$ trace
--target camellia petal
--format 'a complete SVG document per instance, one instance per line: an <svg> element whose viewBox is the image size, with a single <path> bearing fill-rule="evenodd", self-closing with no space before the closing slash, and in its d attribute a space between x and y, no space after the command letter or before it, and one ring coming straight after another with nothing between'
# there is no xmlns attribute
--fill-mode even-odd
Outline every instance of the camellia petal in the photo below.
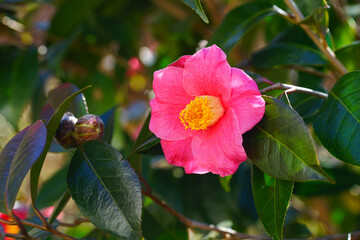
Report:
<svg viewBox="0 0 360 240"><path fill-rule="evenodd" d="M169 67L171 66L175 67L184 68L186 60L190 57L192 56L190 55L185 55L181 57L176 61L169 65Z"/></svg>
<svg viewBox="0 0 360 240"><path fill-rule="evenodd" d="M165 104L159 103L156 99L149 102L152 110L151 117L149 125L149 129L158 137L161 139L172 141L180 140L194 136L195 132L185 128L181 122L179 116L179 112L186 106L180 105L172 104Z"/></svg>
<svg viewBox="0 0 360 240"><path fill-rule="evenodd" d="M194 157L194 162L203 169L206 169L210 172L224 176L234 174L241 162L245 161L247 158L245 151L242 145L242 137L235 112L231 109L226 112L226 113L219 121L217 124L205 131L200 132L193 137L192 146L192 150Z"/></svg>
<svg viewBox="0 0 360 240"><path fill-rule="evenodd" d="M254 80L241 70L242 69L232 68L231 70L232 88L232 92L230 100L225 103L226 108L230 108L234 109L238 119L240 128L242 134L254 127L262 118L264 114L265 110L265 102L260 93L257 85Z"/></svg>
<svg viewBox="0 0 360 240"><path fill-rule="evenodd" d="M219 48L215 45L211 46L211 47L203 49L196 53L192 56L187 59L185 64L183 76L184 76L183 82L185 91L190 95L194 96L205 95L219 96L225 101L229 99L231 94L231 80L230 78L231 68L226 59L225 53Z"/></svg>

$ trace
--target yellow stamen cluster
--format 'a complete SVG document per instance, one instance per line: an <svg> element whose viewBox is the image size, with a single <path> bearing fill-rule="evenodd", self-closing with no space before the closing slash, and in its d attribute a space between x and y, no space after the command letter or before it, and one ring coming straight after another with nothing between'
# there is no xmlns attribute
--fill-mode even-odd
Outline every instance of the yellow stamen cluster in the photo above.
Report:
<svg viewBox="0 0 360 240"><path fill-rule="evenodd" d="M206 130L210 126L215 124L219 119L223 115L224 111L223 107L219 98L212 96L208 96L198 96L193 100L179 113L179 117L186 130L189 128L192 130Z"/></svg>

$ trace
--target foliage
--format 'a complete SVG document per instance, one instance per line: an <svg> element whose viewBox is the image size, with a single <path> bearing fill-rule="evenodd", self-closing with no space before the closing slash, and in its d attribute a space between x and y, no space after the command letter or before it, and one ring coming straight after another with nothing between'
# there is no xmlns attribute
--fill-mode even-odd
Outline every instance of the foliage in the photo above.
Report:
<svg viewBox="0 0 360 240"><path fill-rule="evenodd" d="M140 1L80 0L39 1L33 0L1 0L0 8L0 239L180 239L220 239L227 237L238 239L258 239L268 234L272 239L322 237L329 239L347 238L351 231L354 238L359 237L360 221L360 147L360 97L359 32L360 10L357 1L292 0L210 1L190 0L169 1L165 0ZM255 80L266 103L265 115L255 127L243 135L243 144L249 161L242 163L235 174L224 178L213 175L184 174L183 169L168 164L161 149L161 141L149 129L150 114L148 101L154 97L151 84L154 71L164 68L182 56L191 54L206 45L216 44L226 53L231 66L242 68ZM105 126L101 140L89 141L87 134L81 144L65 150L54 137L65 112L70 112L82 120L87 115L101 118Z"/></svg>

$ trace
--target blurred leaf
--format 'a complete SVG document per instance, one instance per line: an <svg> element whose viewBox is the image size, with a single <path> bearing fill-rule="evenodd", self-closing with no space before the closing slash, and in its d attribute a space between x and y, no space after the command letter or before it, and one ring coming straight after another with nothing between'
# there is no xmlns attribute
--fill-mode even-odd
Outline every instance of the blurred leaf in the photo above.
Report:
<svg viewBox="0 0 360 240"><path fill-rule="evenodd" d="M0 59L0 94L0 111L12 124L16 128L21 113L26 105L29 101L35 89L38 78L38 64L37 53L35 49L30 49L25 51L13 51L17 54L13 57L9 54L6 58Z"/></svg>
<svg viewBox="0 0 360 240"><path fill-rule="evenodd" d="M229 193L231 190L230 183L233 175L228 175L230 176L220 177L219 175L219 181L221 185L225 192Z"/></svg>
<svg viewBox="0 0 360 240"><path fill-rule="evenodd" d="M114 107L112 108L103 114L102 113L101 118L104 123L104 130L103 141L104 141L110 144L111 142L114 129L114 122L115 114L117 107Z"/></svg>
<svg viewBox="0 0 360 240"><path fill-rule="evenodd" d="M360 113L359 109L360 93L360 71L356 71L347 74L341 77L332 89L330 90L328 98L323 104L317 117L314 122L314 129L321 142L328 151L333 155L344 162L360 166L360 148L358 147L360 140Z"/></svg>
<svg viewBox="0 0 360 240"><path fill-rule="evenodd" d="M344 166L333 168L327 168L326 171L332 178L336 180L336 184L328 184L320 182L313 182L295 183L294 192L296 195L309 197L318 196L334 195L339 193L348 191L353 187L355 183L360 183L360 175L354 171L353 167L348 165L342 165Z"/></svg>
<svg viewBox="0 0 360 240"><path fill-rule="evenodd" d="M83 143L83 153L79 148L76 152L69 167L68 178L67 182L72 197L82 213L91 220L92 223L99 228L124 239L141 239L141 231L140 227L142 203L140 183L134 171L126 160L120 160L123 158L118 151L105 142L97 142L96 141Z"/></svg>
<svg viewBox="0 0 360 240"><path fill-rule="evenodd" d="M50 90L48 98L50 104L53 109L57 109L65 100L67 98L71 95L79 91L79 88L75 85L70 83L66 83L57 87L51 91ZM68 109L68 110L72 113L78 118L84 115L88 114L88 109L85 97L82 93L77 96L76 97L70 105Z"/></svg>
<svg viewBox="0 0 360 240"><path fill-rule="evenodd" d="M324 5L316 8L312 11L312 13L303 20L300 22L307 25L316 33L320 36L321 36L325 37L328 31L329 21L329 17L328 10L329 6L328 5Z"/></svg>
<svg viewBox="0 0 360 240"><path fill-rule="evenodd" d="M53 211L51 215L48 220L49 225L50 224L54 222L57 217L61 212L69 200L70 200L71 196L69 190L67 189L63 194L53 210Z"/></svg>
<svg viewBox="0 0 360 240"><path fill-rule="evenodd" d="M201 5L200 0L179 0L181 1L193 9L201 18L205 23L209 23L209 21Z"/></svg>
<svg viewBox="0 0 360 240"><path fill-rule="evenodd" d="M287 43L275 43L253 54L251 58L251 61L255 67L260 68L268 68L280 66L285 65L311 65L318 66L326 64L327 62L321 53L308 47L300 45Z"/></svg>
<svg viewBox="0 0 360 240"><path fill-rule="evenodd" d="M248 157L256 166L269 175L277 179L292 181L303 181L316 180L328 182L334 181L324 172L319 163L311 136L305 124L301 118L294 110L284 103L276 99L267 96L263 96L266 103L266 108L264 117L255 127L244 135L244 146Z"/></svg>
<svg viewBox="0 0 360 240"><path fill-rule="evenodd" d="M176 218L171 214L163 208L158 205L154 203L144 208L142 218L142 226L143 234L145 239L162 240L187 240L188 238L187 229L184 224L183 224Z"/></svg>
<svg viewBox="0 0 360 240"><path fill-rule="evenodd" d="M271 238L275 240L282 240L283 236L283 227L286 213L292 193L294 182L290 181L286 181L275 179L264 173L254 165L252 165L252 176L251 180L254 200L257 212L266 231Z"/></svg>
<svg viewBox="0 0 360 240"><path fill-rule="evenodd" d="M60 105L47 123L46 127L47 129L47 134L45 147L40 156L31 169L30 176L31 199L35 204L38 191L38 187L39 177L44 161L54 137L56 131L58 127L62 117L67 110L74 99L82 92L89 87L89 86L82 89L65 99L65 101Z"/></svg>
<svg viewBox="0 0 360 240"><path fill-rule="evenodd" d="M235 8L225 16L223 20L210 39L208 45L216 44L218 46L226 53L229 54L232 49L241 38L256 24L266 17L273 15L277 13L274 9L269 1L262 0L259 0L241 5Z"/></svg>
<svg viewBox="0 0 360 240"><path fill-rule="evenodd" d="M85 19L87 17L91 16L92 11L104 0L94 0L90 2L85 0L81 0L73 1L69 0L61 1L59 5L55 15L52 20L51 25L49 32L52 34L60 36L69 36L77 26L81 24Z"/></svg>
<svg viewBox="0 0 360 240"><path fill-rule="evenodd" d="M360 54L360 41L356 41L352 43L342 47L336 50L336 55L338 59L342 62L349 71L353 71L358 70L360 69L360 61L358 61L358 57Z"/></svg>
<svg viewBox="0 0 360 240"><path fill-rule="evenodd" d="M26 175L43 150L46 142L46 127L42 121L39 120L28 128L19 133L11 140L9 142L0 153L0 157L1 169L0 168L2 182L0 196L0 212L7 212L7 209L12 209L16 199L17 194Z"/></svg>
<svg viewBox="0 0 360 240"><path fill-rule="evenodd" d="M149 124L151 116L150 112L145 121L137 138L133 147L132 154L134 153L147 154L157 154L161 153L160 146L160 139L155 136L149 129Z"/></svg>
<svg viewBox="0 0 360 240"><path fill-rule="evenodd" d="M66 180L68 166L64 166L46 181L42 186L39 191L38 198L37 196L36 204L39 209L42 209L50 206L54 204L62 195L67 189Z"/></svg>

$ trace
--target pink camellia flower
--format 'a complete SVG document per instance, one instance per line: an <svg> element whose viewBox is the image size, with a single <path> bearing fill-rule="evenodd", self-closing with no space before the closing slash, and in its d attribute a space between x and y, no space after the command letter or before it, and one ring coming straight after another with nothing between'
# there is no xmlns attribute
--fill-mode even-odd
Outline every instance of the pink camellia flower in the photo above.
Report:
<svg viewBox="0 0 360 240"><path fill-rule="evenodd" d="M164 69L159 70L154 73L153 88L156 96L150 103L152 113L149 128L160 140L167 162L176 166L184 167L186 173L193 173L202 174L210 172L224 176L234 174L240 164L248 158L242 145L242 134L254 127L263 117L265 109L265 104L255 82L239 68L231 68L226 59L225 53L215 45L202 49L193 55L184 56Z"/></svg>

